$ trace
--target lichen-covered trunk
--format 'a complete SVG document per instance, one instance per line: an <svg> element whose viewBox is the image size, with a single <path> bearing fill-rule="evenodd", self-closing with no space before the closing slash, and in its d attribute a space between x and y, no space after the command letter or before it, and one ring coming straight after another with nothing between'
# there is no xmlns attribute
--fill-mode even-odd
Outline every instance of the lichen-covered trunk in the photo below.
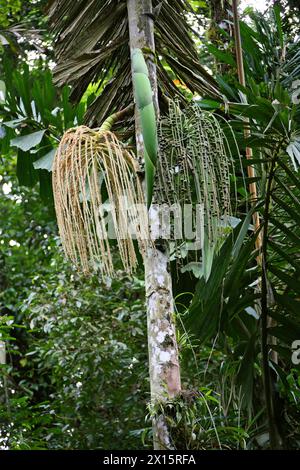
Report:
<svg viewBox="0 0 300 470"><path fill-rule="evenodd" d="M5 342L0 339L0 364L6 364L6 347Z"/></svg>
<svg viewBox="0 0 300 470"><path fill-rule="evenodd" d="M181 389L179 361L174 319L174 308L171 277L169 270L169 258L167 253L153 247L148 249L145 258L145 279L147 310L148 344L149 350L149 368L151 395L152 404L165 401L177 395ZM153 94L153 99L157 114L159 113L158 102L156 68L154 59L150 51L154 52L154 29L153 20L146 14L152 12L152 0L127 0L127 4L129 24L130 46L131 50L138 48L148 52L146 57ZM156 415L153 421L154 449L173 449L166 423L163 415ZM136 140L138 157L142 160L144 152L141 124L136 110ZM149 212L150 223L156 227L158 214L152 205Z"/></svg>

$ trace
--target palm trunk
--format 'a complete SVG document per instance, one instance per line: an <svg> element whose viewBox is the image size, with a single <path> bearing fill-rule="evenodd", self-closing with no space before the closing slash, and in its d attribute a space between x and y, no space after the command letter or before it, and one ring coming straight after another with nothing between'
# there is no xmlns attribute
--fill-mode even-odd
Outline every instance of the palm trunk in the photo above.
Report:
<svg viewBox="0 0 300 470"><path fill-rule="evenodd" d="M145 280L147 311L148 344L149 352L149 368L151 399L152 404L165 401L173 397L181 391L180 371L174 319L174 307L168 254L156 248L149 248L145 258ZM155 46L154 41L154 35L153 20L145 13L152 12L152 0L127 0L127 5L129 22L130 50L137 48L147 51L147 62L153 93L153 99L158 117L159 111L158 102L156 68L153 55ZM171 449L172 445L164 416L160 415L153 418L154 449ZM137 156L142 162L144 152L141 125L136 110L136 134ZM150 223L155 227L157 220L158 214L152 205L149 212Z"/></svg>
<svg viewBox="0 0 300 470"><path fill-rule="evenodd" d="M0 339L0 364L6 364L6 347L5 342ZM1 339L1 335L0 337Z"/></svg>

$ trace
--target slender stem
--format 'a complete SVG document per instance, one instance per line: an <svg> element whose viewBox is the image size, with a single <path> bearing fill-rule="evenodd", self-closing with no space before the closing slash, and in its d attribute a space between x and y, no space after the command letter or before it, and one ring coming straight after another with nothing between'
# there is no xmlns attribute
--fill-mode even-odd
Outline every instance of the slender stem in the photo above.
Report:
<svg viewBox="0 0 300 470"><path fill-rule="evenodd" d="M121 120L128 115L134 112L134 105L133 103L131 104L125 108L113 114L106 119L103 123L99 129L99 132L108 131L110 131L113 125L117 122Z"/></svg>
<svg viewBox="0 0 300 470"><path fill-rule="evenodd" d="M272 387L272 383L269 364L268 327L268 321L269 317L268 312L268 262L267 257L268 233L272 185L276 168L276 161L273 157L271 164L270 172L268 178L266 193L264 213L264 218L262 242L262 251L261 255L262 267L261 294L261 336L262 358L265 400L268 420L270 440L270 447L277 450L280 446L280 441L274 410L274 395Z"/></svg>
<svg viewBox="0 0 300 470"><path fill-rule="evenodd" d="M237 67L239 83L244 87L246 86L245 74L244 70L243 57L240 28L239 20L238 7L238 0L233 0L232 4L234 21L235 43L236 53ZM256 203L258 198L257 193L257 189L256 182L253 181L249 183L249 188L250 196L252 204ZM258 211L254 212L252 217L255 231L258 231L260 226L260 221ZM247 168L248 177L252 179L255 177L255 171L253 165L248 165ZM256 247L259 253L261 249L262 243L261 236L259 232L256 241ZM249 129L247 125L248 119L244 129L244 134L245 138L249 138L251 134ZM252 150L249 146L246 149L246 158L249 159L253 158ZM259 265L261 264L260 253L256 259ZM245 103L247 101L246 95L244 96Z"/></svg>

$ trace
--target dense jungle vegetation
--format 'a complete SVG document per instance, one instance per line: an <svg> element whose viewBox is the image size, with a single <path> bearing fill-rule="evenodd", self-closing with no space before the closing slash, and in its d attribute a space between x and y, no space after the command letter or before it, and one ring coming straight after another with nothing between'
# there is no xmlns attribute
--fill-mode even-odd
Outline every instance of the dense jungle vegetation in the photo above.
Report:
<svg viewBox="0 0 300 470"><path fill-rule="evenodd" d="M52 186L53 157L66 130L84 125L97 129L110 115L133 105L128 26L131 22L129 1L93 0L85 9L83 1L0 1L0 431L0 449L26 450L49 449L150 449L153 445L152 418L161 414L167 424L172 449L300 449L300 440L300 128L300 8L297 0L268 1L260 12L242 2L239 21L245 83L239 77L232 1L211 0L141 1L141 5L157 7L153 17L145 8L142 14L154 30L158 100L162 122L158 134L161 155L177 143L170 133L175 127L176 113L186 112L186 123L193 122L194 114L222 134L230 160L229 193L231 204L230 224L200 258L190 256L183 242L170 256L177 344L181 376L180 392L153 402L150 392L153 380L148 368L148 328L143 261L138 254L138 267L132 275L124 267L117 242L111 248L115 276L82 273L65 257L57 225ZM114 127L117 137L135 153L137 147L132 114ZM182 131L198 159L202 158L196 135L187 124ZM175 199L170 202L185 201L187 190L184 181ZM158 166L154 183L154 199L158 193ZM146 175L151 175L152 162L145 161ZM249 196L253 186L258 193L255 201ZM145 58L151 61L150 52L144 47ZM219 158L218 149L209 162ZM223 175L216 172L215 185ZM196 178L188 181L191 188Z"/></svg>

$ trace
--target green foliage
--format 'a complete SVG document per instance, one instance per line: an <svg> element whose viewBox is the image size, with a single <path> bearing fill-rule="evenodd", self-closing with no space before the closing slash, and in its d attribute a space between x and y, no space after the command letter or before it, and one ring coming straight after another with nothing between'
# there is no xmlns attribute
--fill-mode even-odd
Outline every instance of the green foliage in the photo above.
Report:
<svg viewBox="0 0 300 470"><path fill-rule="evenodd" d="M61 274L58 281L55 272L47 279L36 276L31 294L22 310L26 315L32 337L30 350L25 354L26 367L34 368L38 375L39 391L33 391L33 399L37 392L48 399L46 409L52 418L50 426L44 426L42 430L45 447L60 448L90 449L114 447L118 448L139 447L139 439L131 436L131 432L142 426L144 414L142 403L146 403L148 393L146 380L147 344L145 340L145 319L143 301L143 284L137 280L131 281L125 278L108 286L100 285L97 277L87 282L74 273L70 272L58 261L55 268L61 267ZM26 439L30 442L31 437L29 432Z"/></svg>
<svg viewBox="0 0 300 470"><path fill-rule="evenodd" d="M146 404L148 400L146 320L144 309L143 282L137 279L130 280L120 273L119 281L101 285L97 277L87 280L79 275L64 262L56 229L46 207L42 206L35 190L19 189L14 176L14 166L7 160L2 168L3 178L0 183L0 211L4 216L0 221L0 304L1 320L0 324L1 340L6 340L7 364L0 367L0 419L1 437L0 446L12 449L97 448L140 448L140 434L136 430L143 429Z"/></svg>
<svg viewBox="0 0 300 470"><path fill-rule="evenodd" d="M40 186L40 194L45 203L52 204L51 167L51 159L54 155L54 151L65 130L75 125L82 123L85 110L85 104L81 103L76 106L71 105L69 101L70 90L66 85L59 95L52 82L52 73L47 67L37 68L31 71L26 63L22 64L19 69L13 70L9 59L4 56L3 63L4 72L2 76L6 87L5 101L0 108L0 116L2 117L0 147L2 153L7 153L10 147L16 148L17 156L17 174L20 185L32 187L38 182Z"/></svg>
<svg viewBox="0 0 300 470"><path fill-rule="evenodd" d="M262 404L255 389L260 380L257 373L261 350L260 332L274 336L267 345L263 345L263 354L272 350L277 352L279 361L267 359L267 365L272 372L274 413L284 446L297 446L297 440L285 438L289 423L294 419L295 409L282 400L279 390L291 368L291 344L299 335L299 260L296 254L300 248L299 227L299 190L298 161L299 103L294 99L292 81L299 76L299 43L291 41L284 35L278 9L270 9L267 15L251 14L252 26L242 22L241 28L244 53L247 87L243 88L237 82L237 78L229 74L217 79L228 100L226 108L221 102L204 101L204 107L210 106L223 118L228 119L235 133L234 138L228 133L228 142L233 145L237 141L242 153L246 147L252 147L253 157L243 165L253 164L257 175L256 180L260 194L263 244L262 263L262 273L253 268L254 264L253 250L247 248L251 242L247 240L241 250L245 256L237 263L236 276L227 278L227 259L225 253L214 261L212 272L216 275L223 270L218 283L213 280L206 284L199 282L190 310L191 322L201 340L216 337L222 344L222 334L229 338L235 357L240 354L240 367L235 369L237 384L241 384L244 406L252 408L252 412L261 408ZM262 314L273 318L266 333L260 317L260 300L266 307ZM287 70L295 70L292 79L288 79ZM260 273L267 288L260 288ZM285 385L285 401L289 394ZM244 135L245 127L248 131L248 137ZM217 58L227 60L225 56ZM299 403L297 397L294 406ZM230 246L225 252L230 253ZM252 294L248 297L249 288ZM286 416L282 410L286 408Z"/></svg>
<svg viewBox="0 0 300 470"><path fill-rule="evenodd" d="M51 54L49 49L46 49L49 44L49 34L45 28L46 24L46 19L43 13L43 9L47 0L35 0L33 3L25 0L1 0L0 5L0 53L6 53L11 57L15 66L21 57L28 59L31 53L37 56L43 55L46 51ZM3 67L0 61L0 69Z"/></svg>
<svg viewBox="0 0 300 470"><path fill-rule="evenodd" d="M3 28L7 27L10 23L10 17L12 17L15 19L20 19L20 13L22 4L21 0L1 0L0 3L0 9L1 13L0 18L0 27Z"/></svg>
<svg viewBox="0 0 300 470"><path fill-rule="evenodd" d="M2 339L6 340L8 363L1 370L0 397L1 446L16 449L92 449L100 448L141 449L141 437L145 439L144 446L151 446L150 422L145 423L146 408L149 398L146 322L144 303L144 284L138 278L130 280L121 273L118 281L101 285L96 277L86 280L64 262L54 224L42 205L35 190L19 189L13 176L14 169L7 160L3 180L11 189L8 194L1 193L0 208L7 216L1 220L0 251L5 264L2 268L1 295L1 327ZM214 446L217 441L213 423L217 425L220 444L225 447L243 447L246 436L238 424L234 409L226 420L226 431L221 429L224 417L223 407L212 400L216 395L209 390L200 390L206 397L191 407L191 415L185 407L181 414L187 413L194 424L191 429L186 422L185 434L195 430L190 448ZM195 387L195 367L193 362L185 367L184 381L187 387ZM185 358L190 346L181 342L181 353ZM180 423L177 431L173 426L174 438L182 428ZM210 412L206 409L205 400L210 406ZM215 387L217 374L213 374ZM19 197L23 202L15 204Z"/></svg>
<svg viewBox="0 0 300 470"><path fill-rule="evenodd" d="M99 11L97 1L78 18L75 2L52 0L50 14L56 33L69 27L68 36L60 35L56 48L58 64L55 72L57 83L73 83L72 93L66 86L60 93L52 84L51 73L40 59L36 59L33 67L5 60L1 66L1 76L6 88L5 104L1 104L0 251L0 332L6 343L7 365L1 365L0 384L0 447L15 449L94 449L98 448L137 449L150 443L149 423L143 421L149 399L146 327L142 280L129 280L121 270L118 281L99 285L98 278L84 279L63 261L60 244L50 209L40 203L35 186L38 179L45 202L51 199L50 171L54 148L66 128L82 123L85 110L89 106L87 120L91 123L102 122L104 117L132 101L125 3L108 0ZM211 111L222 127L230 148L238 146L241 153L249 146L253 149L253 159L240 161L236 153L237 216L242 221L224 241L212 258L211 275L200 278L196 265L189 272L173 273L178 293L177 300L180 351L184 394L150 413L163 412L168 421L176 448L202 449L213 448L269 448L269 427L266 421L262 374L260 301L267 300L267 315L272 321L267 330L270 341L267 345L268 366L271 371L276 420L285 448L299 448L299 366L291 363L291 342L300 337L299 308L300 185L299 180L299 139L300 111L294 82L299 79L299 43L295 39L296 21L291 25L293 2L284 2L285 20L281 22L279 8L262 15L250 12L250 21L241 23L247 87L243 89L237 82L234 57L231 52L208 45L209 52L226 64L225 73L215 79L202 67L186 16L189 3L179 1L174 9L170 2L165 2L156 24L157 65L162 111L166 110L163 95L191 100L191 92L201 94L200 106ZM265 244L263 270L256 265L255 235L252 231L243 172L250 163L255 166L259 198L256 208L260 213ZM26 9L30 25L43 23L40 13L27 2L7 2L0 16L1 27L11 27ZM191 3L197 14L208 2ZM91 82L98 95L90 106ZM267 293L260 289L262 276L267 282ZM0 38L10 39L12 32L2 31ZM72 107L70 97L78 102L84 94L81 104ZM181 82L181 88L173 83L176 78ZM250 130L250 136L245 138L244 129ZM21 188L13 176L17 172Z"/></svg>
<svg viewBox="0 0 300 470"><path fill-rule="evenodd" d="M187 323L199 339L203 341L213 335L217 330L221 331L228 328L247 331L247 327L251 321L247 309L253 308L254 302L257 296L254 291L250 286L257 276L255 265L255 236L250 237L244 245L243 240L245 234L242 230L243 226L242 221L227 237L213 261L210 275L207 280L203 277L198 281L194 295L193 300L189 309L189 317ZM249 261L253 263L254 267L251 271L246 271Z"/></svg>
<svg viewBox="0 0 300 470"><path fill-rule="evenodd" d="M165 403L159 403L154 406L150 407L150 416L163 415L170 430L170 436L172 444L176 450L183 450L246 449L246 440L250 437L241 426L238 409L234 416L225 416L217 394L214 393L208 388L203 387L197 390L182 391L181 395L172 400L169 400Z"/></svg>

